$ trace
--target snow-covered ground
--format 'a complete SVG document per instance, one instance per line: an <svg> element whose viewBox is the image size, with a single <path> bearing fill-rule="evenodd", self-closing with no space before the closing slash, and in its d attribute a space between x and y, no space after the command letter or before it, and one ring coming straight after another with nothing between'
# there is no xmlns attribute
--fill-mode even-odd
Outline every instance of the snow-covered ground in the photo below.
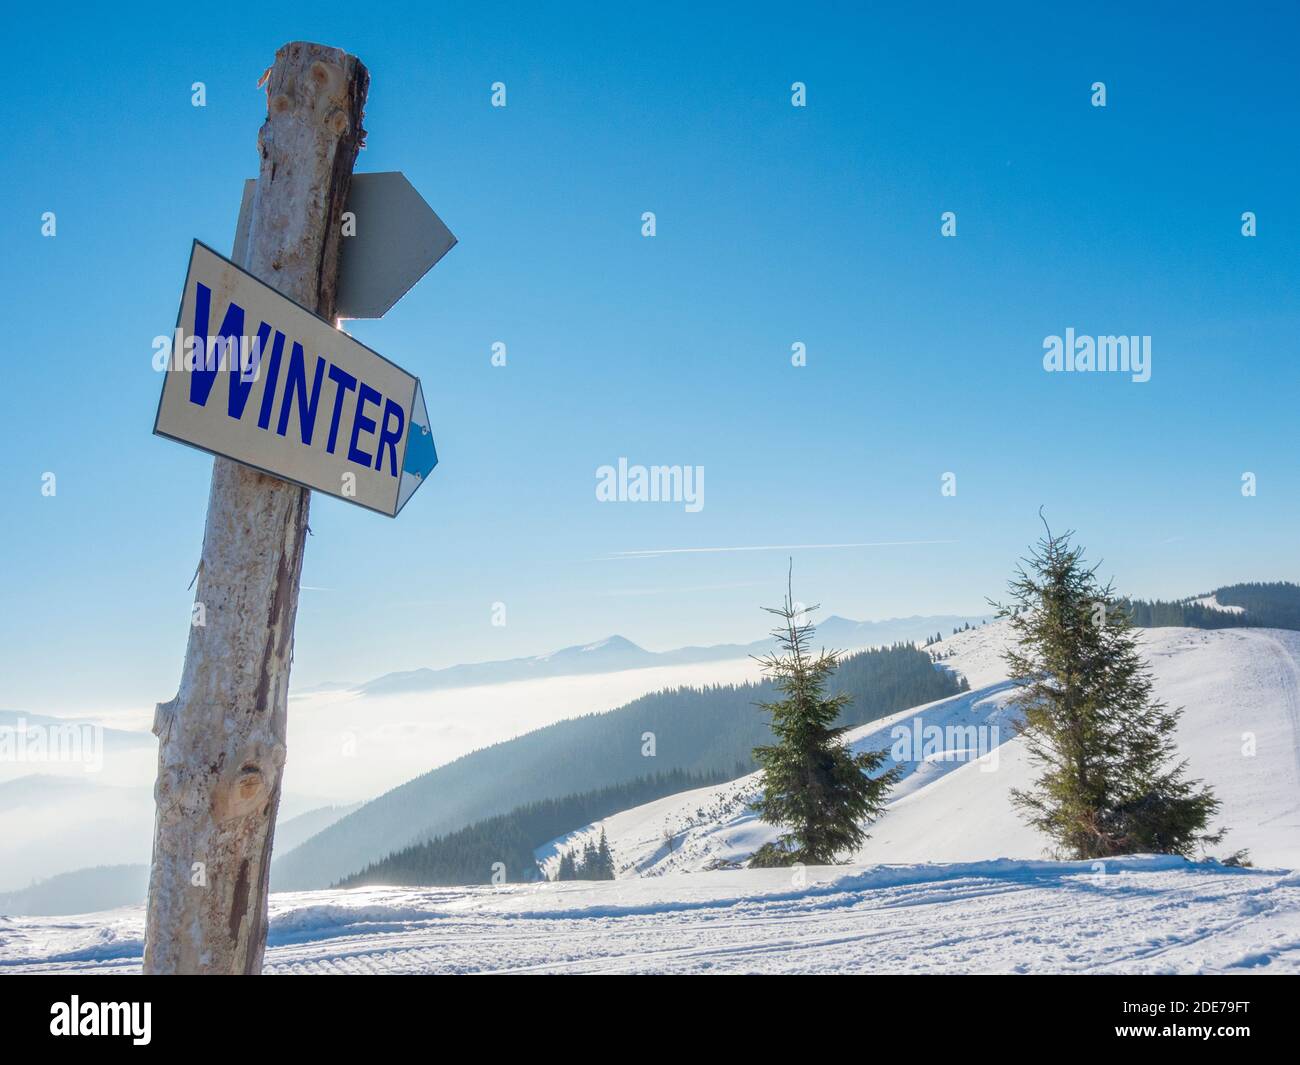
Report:
<svg viewBox="0 0 1300 1065"><path fill-rule="evenodd" d="M843 972L1300 973L1300 877L1293 873L1189 864L1169 857L1131 857L1095 866L1090 863L1018 862L711 872L598 883L573 882L456 889L366 889L273 896L266 973L820 973ZM133 908L88 917L0 919L0 971L139 972L142 946L143 911Z"/></svg>
<svg viewBox="0 0 1300 1065"><path fill-rule="evenodd" d="M920 750L895 749L905 775L867 843L848 866L802 870L727 869L778 833L747 811L758 781L751 777L662 799L576 830L538 852L553 867L560 852L606 829L621 879L603 883L544 883L475 888L374 888L272 895L267 972L1300 972L1300 769L1300 633L1257 629L1156 629L1142 634L1159 698L1185 708L1178 739L1192 776L1209 781L1224 804L1217 822L1230 829L1219 855L1247 847L1257 868L1237 869L1167 857L1131 857L1099 863L1041 861L1047 843L1024 825L1009 804L1007 791L1032 779L1007 701L1012 689L1001 664L1006 628L992 624L946 638L934 648L975 690L866 725L849 735L859 750L917 741ZM134 907L74 918L0 917L0 971L140 971L143 909Z"/></svg>
<svg viewBox="0 0 1300 1065"><path fill-rule="evenodd" d="M1216 822L1229 830L1217 856L1248 848L1255 865L1300 868L1300 633L1279 630L1158 628L1142 632L1142 644L1153 671L1156 697L1184 709L1178 739L1190 776L1210 782L1223 804ZM853 858L859 862L961 862L1000 857L1032 859L1046 856L1048 841L1023 823L1010 804L1009 790L1030 785L1033 773L1005 702L1012 692L1001 657L1008 635L1005 623L995 623L947 637L933 649L946 656L940 664L965 674L973 691L902 712L858 728L847 735L856 750L892 748L900 735L922 741L900 749L905 776L863 848ZM728 783L661 799L578 829L540 849L536 855L552 876L562 853L605 830L621 877L701 870L742 860L780 831L759 821L748 809L760 786L756 774Z"/></svg>

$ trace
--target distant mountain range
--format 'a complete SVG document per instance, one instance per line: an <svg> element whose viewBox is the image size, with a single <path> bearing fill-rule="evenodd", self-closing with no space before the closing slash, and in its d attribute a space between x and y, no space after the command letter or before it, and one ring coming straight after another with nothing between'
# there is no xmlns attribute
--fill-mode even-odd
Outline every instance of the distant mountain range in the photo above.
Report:
<svg viewBox="0 0 1300 1065"><path fill-rule="evenodd" d="M537 656L390 673L360 685L356 689L368 695L383 695L489 685L562 676L606 673L637 669L683 665L740 658L772 649L772 639L766 638L749 643L686 647L654 653L617 634L591 644L575 645ZM968 624L975 625L986 619L981 616L936 615L859 622L834 615L817 624L817 644L847 650L918 640Z"/></svg>

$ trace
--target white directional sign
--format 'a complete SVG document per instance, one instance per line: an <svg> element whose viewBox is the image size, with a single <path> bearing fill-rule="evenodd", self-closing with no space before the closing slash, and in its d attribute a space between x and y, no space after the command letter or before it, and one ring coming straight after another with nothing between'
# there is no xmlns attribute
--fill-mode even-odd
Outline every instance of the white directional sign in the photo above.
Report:
<svg viewBox="0 0 1300 1065"><path fill-rule="evenodd" d="M395 516L436 465L437 457L419 379L286 297L197 240L193 248L154 429L155 433L232 459L284 479Z"/></svg>
<svg viewBox="0 0 1300 1065"><path fill-rule="evenodd" d="M335 309L339 319L379 319L457 243L457 239L401 172L353 174L344 213ZM233 259L239 263L244 259L257 181L249 178L245 184L237 226Z"/></svg>

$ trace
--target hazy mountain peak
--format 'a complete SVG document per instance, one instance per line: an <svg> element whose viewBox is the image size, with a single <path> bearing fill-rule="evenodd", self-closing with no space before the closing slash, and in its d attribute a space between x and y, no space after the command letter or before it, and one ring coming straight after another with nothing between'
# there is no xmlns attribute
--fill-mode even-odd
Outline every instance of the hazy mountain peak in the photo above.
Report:
<svg viewBox="0 0 1300 1065"><path fill-rule="evenodd" d="M604 639L582 647L582 651L593 651L605 649L630 649L638 651L645 650L619 634L614 634Z"/></svg>
<svg viewBox="0 0 1300 1065"><path fill-rule="evenodd" d="M442 669L422 669L384 675L361 686L360 690L367 694L390 694L399 692L464 687L540 679L552 676L608 672L657 666L669 666L741 658L771 649L771 636L746 644L723 644L700 647L683 647L661 652L651 652L618 633L590 643L572 645L535 656L458 665ZM818 638L847 649L922 639L937 630L946 630L980 618L946 615L874 621L856 621L833 614L817 624Z"/></svg>

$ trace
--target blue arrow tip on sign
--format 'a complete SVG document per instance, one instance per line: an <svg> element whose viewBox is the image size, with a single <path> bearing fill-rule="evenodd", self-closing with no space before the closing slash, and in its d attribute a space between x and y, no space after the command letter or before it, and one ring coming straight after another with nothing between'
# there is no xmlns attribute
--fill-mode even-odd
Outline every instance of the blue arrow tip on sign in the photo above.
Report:
<svg viewBox="0 0 1300 1065"><path fill-rule="evenodd" d="M426 479L439 462L432 434L421 385L417 382L408 429L405 452L403 457L397 504L398 511Z"/></svg>
<svg viewBox="0 0 1300 1065"><path fill-rule="evenodd" d="M423 479L432 471L438 460L430 428L412 422L408 434L408 441L403 466L403 472Z"/></svg>

